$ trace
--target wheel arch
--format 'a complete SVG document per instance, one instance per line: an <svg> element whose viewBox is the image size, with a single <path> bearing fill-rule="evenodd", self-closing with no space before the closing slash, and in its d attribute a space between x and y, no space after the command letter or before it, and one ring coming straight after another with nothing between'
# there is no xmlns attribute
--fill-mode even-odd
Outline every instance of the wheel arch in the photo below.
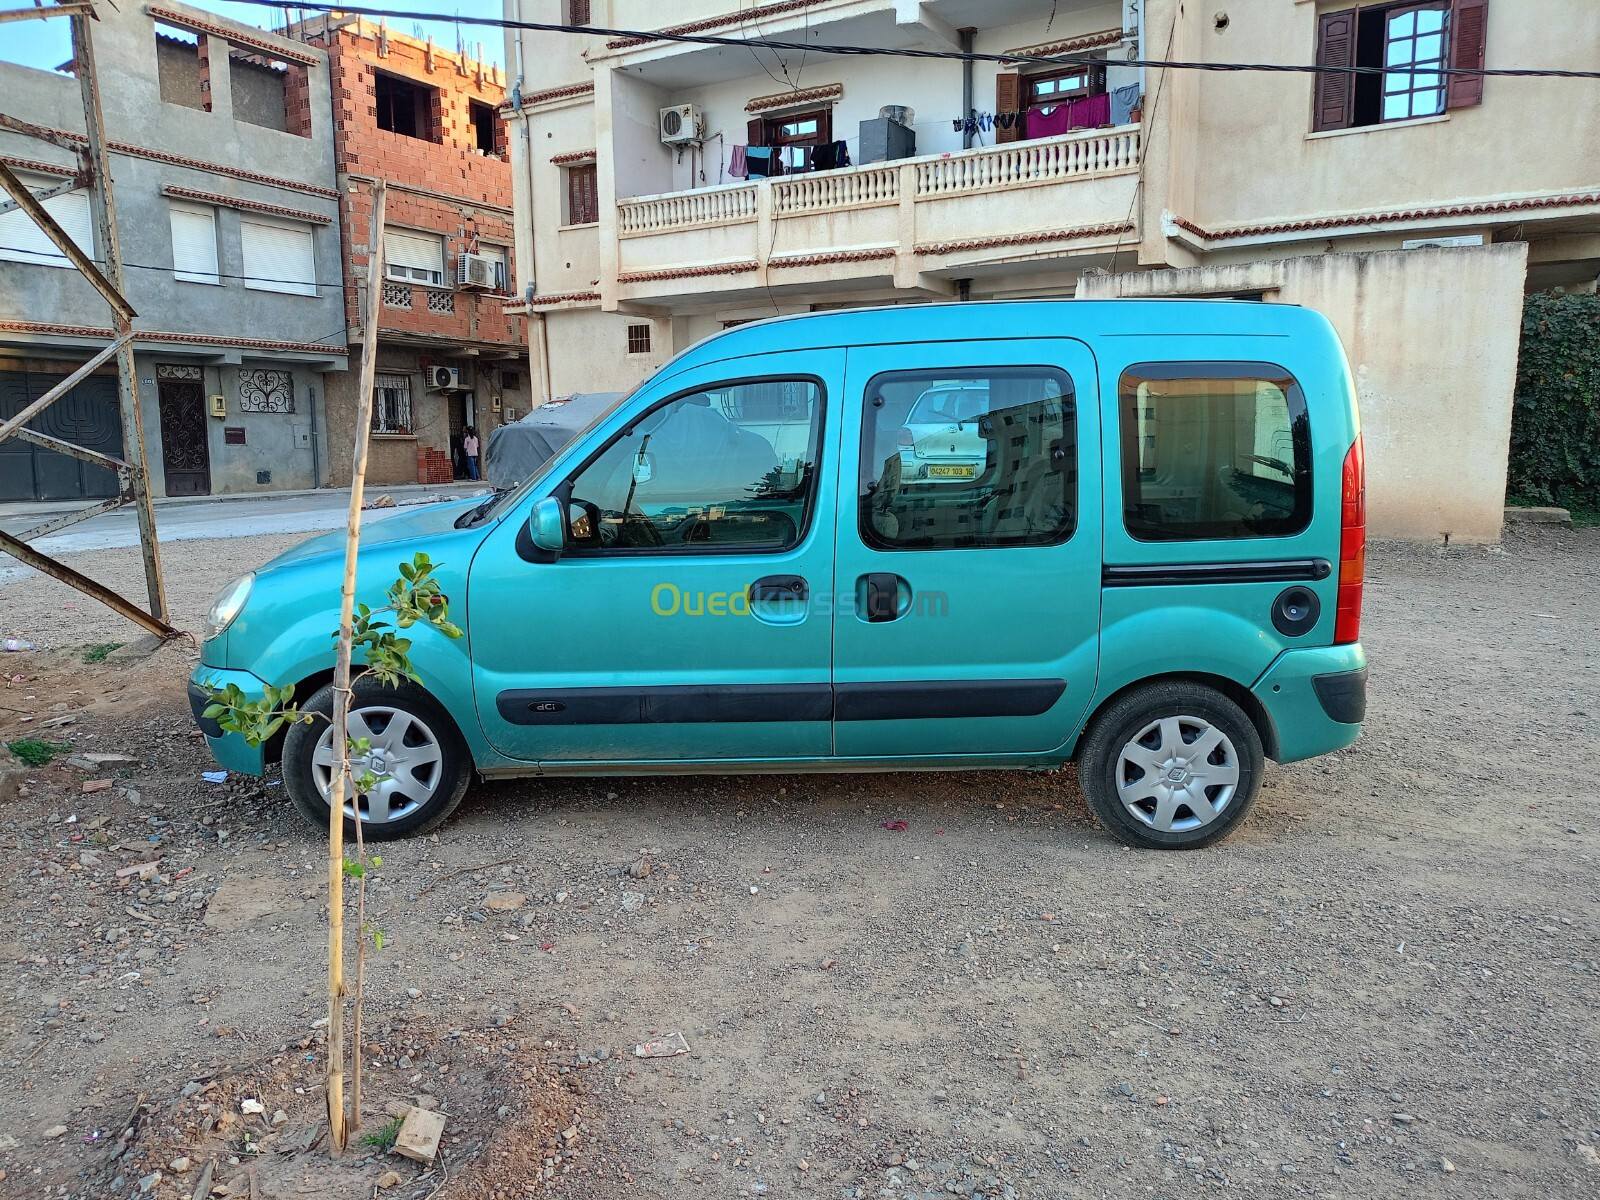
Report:
<svg viewBox="0 0 1600 1200"><path fill-rule="evenodd" d="M1280 750L1279 740L1276 728L1264 705L1246 686L1226 677L1209 673L1179 671L1144 677L1131 682L1102 698L1083 725L1073 747L1072 756L1075 760L1080 747L1090 731L1106 710L1129 692L1153 684L1184 682L1209 687L1228 697L1244 711L1259 735L1265 757L1277 761Z"/></svg>

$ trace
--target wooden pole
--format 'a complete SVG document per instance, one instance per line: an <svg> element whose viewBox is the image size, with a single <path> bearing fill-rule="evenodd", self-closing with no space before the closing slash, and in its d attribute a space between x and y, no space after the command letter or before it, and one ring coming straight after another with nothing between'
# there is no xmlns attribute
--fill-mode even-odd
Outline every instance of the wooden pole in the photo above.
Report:
<svg viewBox="0 0 1600 1200"><path fill-rule="evenodd" d="M344 1027L343 846L344 803L350 772L347 725L350 705L354 606L361 517L371 421L381 292L386 185L380 178L372 187L372 209L368 242L368 267L351 486L339 635L334 682L333 747L336 759L331 791L329 842L329 1032L326 1080L330 1137L336 1153L344 1151L349 1129L344 1101L345 1063Z"/></svg>

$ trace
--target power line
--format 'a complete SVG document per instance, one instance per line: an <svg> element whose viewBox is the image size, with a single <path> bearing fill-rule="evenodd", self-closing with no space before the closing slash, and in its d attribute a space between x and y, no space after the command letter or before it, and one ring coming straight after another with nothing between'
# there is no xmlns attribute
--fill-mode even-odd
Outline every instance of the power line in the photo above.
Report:
<svg viewBox="0 0 1600 1200"><path fill-rule="evenodd" d="M448 15L422 11L326 4L305 5L317 12L403 20L454 20L463 24L528 31L600 35L614 38L710 45L746 50L758 45L770 49L845 56L892 57L1055 66L1070 65L1105 65L1106 59L1084 54L1034 55L934 49L877 47L845 44L817 44L764 37L752 39L710 35L512 20L507 18ZM1117 65L1164 69L1235 73L1274 73L1372 76L1416 74L1416 65L1378 66L1189 61L1158 59L1118 59ZM1474 77L1557 78L1600 80L1600 71L1539 68L1471 68L1430 66L1427 75ZM282 7L276 0L236 0L242 4L268 8Z"/></svg>

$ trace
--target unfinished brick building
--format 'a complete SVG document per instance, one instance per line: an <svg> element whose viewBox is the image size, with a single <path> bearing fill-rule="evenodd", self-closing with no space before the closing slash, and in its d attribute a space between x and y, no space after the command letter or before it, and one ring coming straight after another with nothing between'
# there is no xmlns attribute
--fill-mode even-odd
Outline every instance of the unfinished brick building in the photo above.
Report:
<svg viewBox="0 0 1600 1200"><path fill-rule="evenodd" d="M291 27L290 35L328 51L352 369L328 382L329 441L335 483L348 482L359 378L357 366L367 279L372 183L386 179L385 263L368 479L370 483L445 482L467 475L461 439L470 425L483 437L498 424L526 413L530 395L523 319L503 311L515 292L511 184L504 125L497 112L506 97L502 70L357 17L321 17Z"/></svg>

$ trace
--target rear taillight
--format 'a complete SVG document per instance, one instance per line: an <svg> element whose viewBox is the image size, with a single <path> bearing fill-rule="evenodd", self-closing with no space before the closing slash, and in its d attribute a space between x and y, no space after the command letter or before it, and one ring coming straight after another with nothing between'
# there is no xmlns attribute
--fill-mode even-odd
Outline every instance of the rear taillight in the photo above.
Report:
<svg viewBox="0 0 1600 1200"><path fill-rule="evenodd" d="M1358 435L1345 457L1342 476L1340 556L1334 638L1335 644L1351 644L1359 641L1366 544L1364 481L1364 454L1362 437Z"/></svg>
<svg viewBox="0 0 1600 1200"><path fill-rule="evenodd" d="M899 430L898 437L898 444L902 447L914 447L915 443L915 439L912 431L903 427Z"/></svg>

